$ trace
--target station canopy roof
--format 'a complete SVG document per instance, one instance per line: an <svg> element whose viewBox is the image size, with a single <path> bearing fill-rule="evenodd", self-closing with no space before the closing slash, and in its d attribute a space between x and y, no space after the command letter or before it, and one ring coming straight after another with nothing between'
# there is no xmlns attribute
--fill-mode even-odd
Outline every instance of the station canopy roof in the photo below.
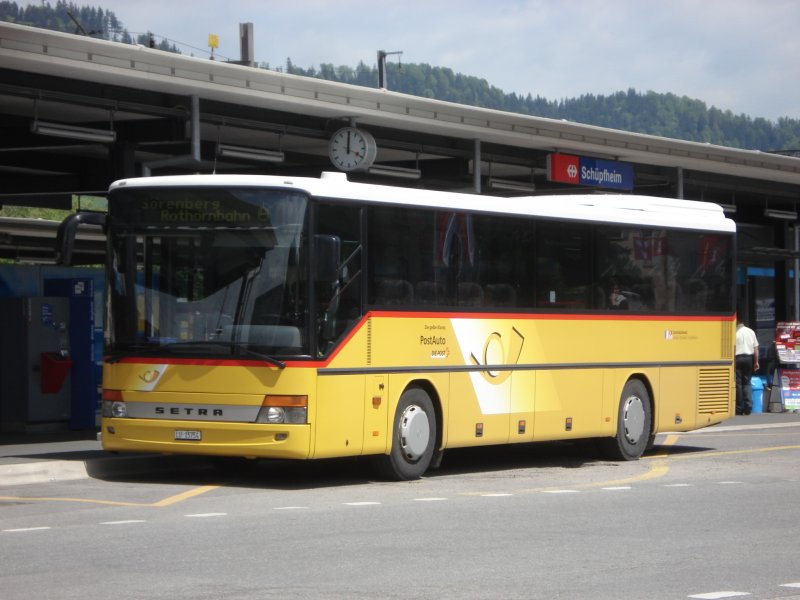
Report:
<svg viewBox="0 0 800 600"><path fill-rule="evenodd" d="M375 165L388 170L350 174L352 180L462 191L476 189L475 164L479 169L481 192L500 195L575 192L575 188L546 180L547 154L558 152L635 164L637 193L676 197L680 185L686 198L709 200L732 205L791 207L800 194L800 158L703 144L451 103L374 88L361 87L231 63L212 61L148 48L0 22L0 204L70 209L75 196L103 196L112 180L149 173L257 173L314 176L333 168L328 155L328 141L337 128L353 124L371 132L378 144ZM45 253L24 250L36 242L35 224L0 221L0 257L21 258L24 253L45 260ZM220 147L256 149L257 153L220 153Z"/></svg>

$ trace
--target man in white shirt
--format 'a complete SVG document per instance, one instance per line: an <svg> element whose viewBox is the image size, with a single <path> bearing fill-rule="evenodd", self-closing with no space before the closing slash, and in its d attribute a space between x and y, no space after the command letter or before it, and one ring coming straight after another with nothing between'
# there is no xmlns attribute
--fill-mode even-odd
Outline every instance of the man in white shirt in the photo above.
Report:
<svg viewBox="0 0 800 600"><path fill-rule="evenodd" d="M740 321L737 325L735 341L735 372L736 394L736 415L750 415L752 410L752 392L751 379L754 373L759 368L758 351L758 342L754 331Z"/></svg>

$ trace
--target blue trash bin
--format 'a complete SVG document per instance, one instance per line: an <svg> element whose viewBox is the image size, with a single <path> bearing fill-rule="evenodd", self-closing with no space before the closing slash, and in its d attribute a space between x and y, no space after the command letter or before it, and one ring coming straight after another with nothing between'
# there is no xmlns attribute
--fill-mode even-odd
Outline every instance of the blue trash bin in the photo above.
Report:
<svg viewBox="0 0 800 600"><path fill-rule="evenodd" d="M753 404L752 413L763 413L763 404L764 382L761 377L755 376L751 378L752 394Z"/></svg>

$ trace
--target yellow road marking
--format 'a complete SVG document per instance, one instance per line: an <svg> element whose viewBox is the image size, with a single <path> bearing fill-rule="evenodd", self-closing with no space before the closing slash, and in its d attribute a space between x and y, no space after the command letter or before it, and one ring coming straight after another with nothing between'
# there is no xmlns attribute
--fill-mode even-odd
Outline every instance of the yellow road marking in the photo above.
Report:
<svg viewBox="0 0 800 600"><path fill-rule="evenodd" d="M675 445L679 438L679 434L668 434L663 442L660 446L668 448ZM670 455L669 448L666 451L660 454L645 456L644 459L656 459L669 457Z"/></svg>
<svg viewBox="0 0 800 600"><path fill-rule="evenodd" d="M664 452L642 458L651 462L647 472L642 474L623 479L586 483L578 483L567 487L581 489L616 486L656 479L665 476L669 470L668 462L675 460L684 460L688 459L765 452L783 451L800 449L800 445L790 445L771 447L715 452L700 452L693 454L676 455L669 452L669 448L675 445L681 437L677 434L669 434L659 446L667 448ZM533 488L520 490L516 493L532 493L560 489L564 486ZM480 495L487 492L469 492L464 495Z"/></svg>
<svg viewBox="0 0 800 600"><path fill-rule="evenodd" d="M781 446L747 449L726 451L706 452L699 452L696 454L687 454L670 456L670 460L682 460L731 455L755 453L761 453L781 451L792 450L796 450L800 449L800 445L784 445L786 446Z"/></svg>
<svg viewBox="0 0 800 600"><path fill-rule="evenodd" d="M62 502L83 503L107 505L120 506L150 506L149 504L129 502L114 501L79 498L55 497L26 497L0 496L0 501L49 502Z"/></svg>
<svg viewBox="0 0 800 600"><path fill-rule="evenodd" d="M666 475L669 470L665 460L651 462L646 472L642 474L622 479L601 481L597 482L571 484L566 486L552 486L536 488L527 488L519 490L515 490L514 493L537 493L567 488L576 489L585 489L599 487L607 487L623 485L645 481L662 477ZM491 492L483 491L479 492L465 492L461 495L470 496L484 495Z"/></svg>
<svg viewBox="0 0 800 600"><path fill-rule="evenodd" d="M700 439L704 439L712 437L757 437L796 436L800 435L800 431L791 431L783 430L777 431L773 430L769 432L728 431L721 431L717 433L705 432L701 433L697 432L690 432L686 434L693 438Z"/></svg>
<svg viewBox="0 0 800 600"><path fill-rule="evenodd" d="M209 485L205 486L201 486L173 496L166 498L150 505L154 507L162 507L172 505L194 497L198 496L207 492L212 491L222 486L219 485Z"/></svg>
<svg viewBox="0 0 800 600"><path fill-rule="evenodd" d="M597 487L607 487L616 486L645 481L662 477L668 473L669 469L664 459L668 457L668 453L651 456L646 458L661 459L663 460L653 460L645 473L627 478L621 479L587 483L577 483L566 487L573 488L585 489ZM530 488L519 490L515 493L533 493L561 489L563 486L556 487L551 486L539 488ZM679 439L679 435L669 434L660 446L673 446ZM482 495L487 492L467 492L462 495Z"/></svg>
<svg viewBox="0 0 800 600"><path fill-rule="evenodd" d="M616 486L650 480L665 476L669 472L668 462L676 460L685 460L699 458L794 450L800 450L800 445L786 445L780 446L726 451L706 452L679 455L671 454L668 450L659 454L642 457L650 462L648 469L645 473L627 478L621 479L587 483L579 483L568 487L583 489ZM52 497L30 497L0 496L0 502L69 502L116 506L160 508L176 504L222 487L222 485L208 485L197 487L152 503L142 503L80 498ZM660 446L673 447L679 439L679 435L669 434ZM545 491L562 488L550 486L538 488L530 488L517 491L516 493L529 493ZM482 495L488 492L466 492L461 495Z"/></svg>
<svg viewBox="0 0 800 600"><path fill-rule="evenodd" d="M662 459L660 460L653 460L646 472L642 474L623 479L589 483L583 484L578 484L572 487L585 488L615 486L650 480L665 476L669 470L665 458L669 456L669 451L660 454L647 457L653 459ZM669 434L661 445L668 447L673 446L677 443L679 436L674 434Z"/></svg>
<svg viewBox="0 0 800 600"><path fill-rule="evenodd" d="M138 507L153 507L158 508L172 505L219 488L221 485L208 485L194 488L190 490L163 499L152 503L125 502L83 498L53 497L22 497L0 496L0 501L33 502L68 502L117 506Z"/></svg>
<svg viewBox="0 0 800 600"><path fill-rule="evenodd" d="M627 484L645 481L662 477L668 473L669 469L666 458L670 456L668 451L661 454L651 456L646 458L654 459L645 473L628 478L616 480L578 484L572 487L585 489L587 488L617 486ZM671 447L677 443L679 436L675 434L668 434L661 446Z"/></svg>
<svg viewBox="0 0 800 600"><path fill-rule="evenodd" d="M571 487L586 489L588 488L616 486L645 481L662 477L666 475L669 470L665 460L653 461L650 465L647 472L639 475L623 479L581 484L577 484Z"/></svg>

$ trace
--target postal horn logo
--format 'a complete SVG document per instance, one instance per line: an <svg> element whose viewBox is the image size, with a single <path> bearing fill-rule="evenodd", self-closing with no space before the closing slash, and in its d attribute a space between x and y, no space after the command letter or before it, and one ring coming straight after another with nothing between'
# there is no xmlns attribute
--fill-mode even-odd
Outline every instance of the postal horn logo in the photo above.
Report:
<svg viewBox="0 0 800 600"><path fill-rule="evenodd" d="M517 329L512 327L507 349L501 333L493 332L487 337L483 351L483 362L479 361L474 353L470 353L470 360L475 366L496 367L507 365L516 365L519 360L524 341L524 337ZM496 369L489 368L481 371L482 377L488 382L495 385L499 385L508 379L512 373L512 369Z"/></svg>
<svg viewBox="0 0 800 600"><path fill-rule="evenodd" d="M145 383L150 384L154 382L158 379L161 374L158 370L153 369L149 370L143 372L139 374L139 378Z"/></svg>

